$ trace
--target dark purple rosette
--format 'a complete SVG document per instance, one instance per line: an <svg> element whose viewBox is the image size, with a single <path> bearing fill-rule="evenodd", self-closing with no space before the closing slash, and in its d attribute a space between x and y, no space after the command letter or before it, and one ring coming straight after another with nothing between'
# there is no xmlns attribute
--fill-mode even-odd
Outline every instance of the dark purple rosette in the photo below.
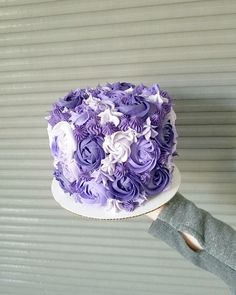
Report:
<svg viewBox="0 0 236 295"><path fill-rule="evenodd" d="M93 179L87 181L85 180L80 180L77 185L77 191L75 194L76 200L81 203L92 204L99 204L99 205L103 206L107 203L108 195L109 197L109 192L102 183L99 183Z"/></svg>
<svg viewBox="0 0 236 295"><path fill-rule="evenodd" d="M105 94L107 95L107 96L115 105L116 106L120 105L121 103L127 99L127 94L121 91L115 90L111 90Z"/></svg>
<svg viewBox="0 0 236 295"><path fill-rule="evenodd" d="M117 82L113 83L108 83L105 85L109 87L113 90L117 90L124 91L130 88L134 88L135 86L134 84L126 82Z"/></svg>
<svg viewBox="0 0 236 295"><path fill-rule="evenodd" d="M149 140L147 141L144 136L143 136L139 138L137 142L132 144L131 147L131 153L129 158L127 164L130 170L134 172L138 175L145 172L150 172L155 166L160 156L160 149L157 144L158 143L153 140Z"/></svg>
<svg viewBox="0 0 236 295"><path fill-rule="evenodd" d="M136 176L129 173L128 172L125 176L121 177L118 178L113 181L108 180L108 185L110 193L110 198L117 200L123 203L135 201L137 200L140 194L142 188L140 183L137 177Z"/></svg>
<svg viewBox="0 0 236 295"><path fill-rule="evenodd" d="M172 146L174 141L174 134L172 124L169 122L168 122L164 125L163 130L162 134L161 132L163 139L163 140L168 146Z"/></svg>
<svg viewBox="0 0 236 295"><path fill-rule="evenodd" d="M145 119L147 116L150 110L150 104L148 101L144 100L144 98L140 96L134 96L136 97L132 97L132 99L134 102L130 104L121 104L118 108L119 111L126 115L139 117Z"/></svg>
<svg viewBox="0 0 236 295"><path fill-rule="evenodd" d="M164 164L169 163L169 160L172 155L171 150L170 150L165 146L161 145L161 143L159 143L160 152L160 156L158 160L158 164L162 165L166 165Z"/></svg>
<svg viewBox="0 0 236 295"><path fill-rule="evenodd" d="M91 171L91 172L99 167L103 158L105 158L105 153L102 147L103 140L100 137L96 136L90 136L79 142L78 143L77 150L75 153L75 159L80 169L85 172L87 171Z"/></svg>
<svg viewBox="0 0 236 295"><path fill-rule="evenodd" d="M57 102L57 105L60 107L65 107L69 109L73 109L77 106L81 104L83 100L88 98L88 95L85 89L75 89L70 92L62 99Z"/></svg>
<svg viewBox="0 0 236 295"><path fill-rule="evenodd" d="M169 102L165 102L162 104L162 108L165 115L167 114L171 111L171 107L172 107L170 103Z"/></svg>
<svg viewBox="0 0 236 295"><path fill-rule="evenodd" d="M119 105L117 106L130 105L131 105L137 102L137 98L130 92L130 93L121 92L124 94L121 98L119 102Z"/></svg>
<svg viewBox="0 0 236 295"><path fill-rule="evenodd" d="M146 184L143 184L146 195L147 196L154 196L165 190L164 189L168 186L169 182L170 184L171 175L170 171L166 168L162 166L157 165L151 172L151 176L149 180Z"/></svg>
<svg viewBox="0 0 236 295"><path fill-rule="evenodd" d="M146 87L147 86L145 86L142 84L135 86L133 90L133 95L140 95L141 96L143 92Z"/></svg>
<svg viewBox="0 0 236 295"><path fill-rule="evenodd" d="M157 141L162 148L163 149L167 151L167 152L171 152L172 149L174 144L175 136L173 131L173 127L172 125L169 121L161 125L157 130L158 134L156 138L157 140Z"/></svg>

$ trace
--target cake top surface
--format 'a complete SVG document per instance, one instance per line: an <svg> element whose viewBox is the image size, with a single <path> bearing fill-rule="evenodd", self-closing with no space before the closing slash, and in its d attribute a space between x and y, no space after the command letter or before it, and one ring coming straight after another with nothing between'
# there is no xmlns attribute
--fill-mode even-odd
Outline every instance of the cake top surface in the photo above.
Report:
<svg viewBox="0 0 236 295"><path fill-rule="evenodd" d="M54 176L65 193L69 193L77 202L100 206L106 206L112 210L120 210L133 211L137 207L143 204L150 198L167 189L171 181L173 169L173 158L176 154L177 136L175 125L176 116L173 107L173 98L157 84L148 87L142 84L136 85L126 82L116 82L108 83L104 86L81 88L73 90L53 104L52 109L47 117L48 125L49 144L54 161Z"/></svg>

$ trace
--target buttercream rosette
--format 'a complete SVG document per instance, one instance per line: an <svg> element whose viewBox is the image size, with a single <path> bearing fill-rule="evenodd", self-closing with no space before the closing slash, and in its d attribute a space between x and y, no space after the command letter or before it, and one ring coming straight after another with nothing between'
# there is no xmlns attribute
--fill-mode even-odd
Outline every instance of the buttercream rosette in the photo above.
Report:
<svg viewBox="0 0 236 295"><path fill-rule="evenodd" d="M175 126L176 115L173 109L173 98L157 84L148 87L142 84L136 85L126 82L115 82L93 88L89 87L82 89L73 90L53 104L53 108L47 116L49 143L54 162L54 170L53 174L63 191L75 199L75 206L85 203L94 206L104 206L108 209L117 212L121 210L132 211L163 191L167 190L171 183L174 168L173 159L177 154L176 149L178 135Z"/></svg>

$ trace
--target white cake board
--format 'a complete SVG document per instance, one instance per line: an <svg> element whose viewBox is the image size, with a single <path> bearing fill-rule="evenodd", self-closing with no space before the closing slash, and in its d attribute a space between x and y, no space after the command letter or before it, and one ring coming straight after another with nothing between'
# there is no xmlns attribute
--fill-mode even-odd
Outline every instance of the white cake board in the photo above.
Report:
<svg viewBox="0 0 236 295"><path fill-rule="evenodd" d="M181 175L176 165L174 165L173 178L170 186L167 190L162 192L155 197L153 197L144 204L137 208L131 212L123 211L117 212L111 211L107 211L105 207L100 207L94 204L90 205L86 204L82 204L78 202L75 202L74 197L69 195L69 193L64 193L57 180L53 177L51 188L52 193L56 201L64 208L69 211L81 216L91 218L103 220L120 219L124 219L138 216L143 215L156 209L164 204L174 197L178 190L181 182Z"/></svg>

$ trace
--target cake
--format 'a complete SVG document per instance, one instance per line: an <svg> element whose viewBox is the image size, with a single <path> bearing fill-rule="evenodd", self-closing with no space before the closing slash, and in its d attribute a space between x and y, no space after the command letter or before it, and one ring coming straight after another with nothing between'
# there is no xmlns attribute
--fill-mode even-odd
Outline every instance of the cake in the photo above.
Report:
<svg viewBox="0 0 236 295"><path fill-rule="evenodd" d="M142 84L136 85L126 82L115 82L100 86L74 89L54 103L52 109L47 117L48 127L49 144L54 161L54 168L53 175L68 198L73 198L75 207L85 205L102 207L115 212L126 211L130 212L143 205L153 198L157 198L160 193L168 189L172 181L174 165L173 160L176 155L177 135L175 125L176 115L173 109L173 98L156 83L149 87Z"/></svg>

